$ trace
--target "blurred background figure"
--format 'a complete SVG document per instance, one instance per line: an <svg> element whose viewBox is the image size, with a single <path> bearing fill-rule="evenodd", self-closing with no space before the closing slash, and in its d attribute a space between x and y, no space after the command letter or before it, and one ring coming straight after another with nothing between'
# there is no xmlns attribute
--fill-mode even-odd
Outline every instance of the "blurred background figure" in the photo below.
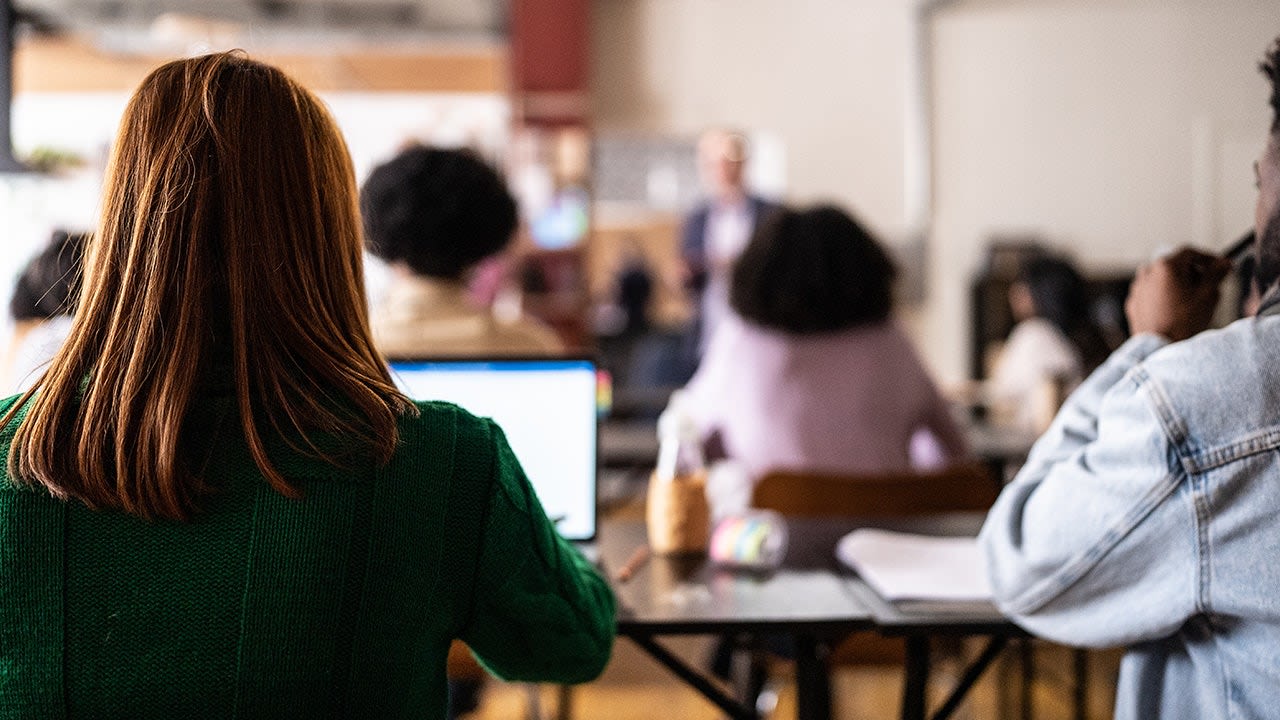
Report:
<svg viewBox="0 0 1280 720"><path fill-rule="evenodd" d="M598 340L637 339L652 330L650 306L654 293L654 274L636 238L630 238L622 259L614 275L610 296L597 312L592 325Z"/></svg>
<svg viewBox="0 0 1280 720"><path fill-rule="evenodd" d="M635 254L624 266L617 278L617 301L623 317L622 334L630 336L640 336L648 332L652 326L649 314L649 305L653 292L653 275L641 254Z"/></svg>
<svg viewBox="0 0 1280 720"><path fill-rule="evenodd" d="M682 228L681 247L688 283L694 294L695 315L692 330L697 355L701 356L721 319L728 314L731 267L747 244L757 224L762 221L772 207L769 202L750 193L745 183L745 172L749 149L746 137L741 132L725 129L715 129L707 132L700 138L697 149L698 169L708 198L691 212Z"/></svg>
<svg viewBox="0 0 1280 720"><path fill-rule="evenodd" d="M1063 258L1051 256L1033 256L1024 261L1009 291L1009 302L1016 324L996 358L985 391L992 423L1040 433L1052 418L1065 395L1106 358L1109 349L1091 316L1084 281L1074 266Z"/></svg>
<svg viewBox="0 0 1280 720"><path fill-rule="evenodd" d="M837 207L821 206L806 210L778 209L761 225L733 269L730 314L717 326L700 367L686 388L684 401L705 437L718 439L725 455L741 464L752 482L773 468L852 474L904 470L915 466L910 450L913 436L922 429L934 437L937 449L930 461L946 463L965 455L965 443L949 411L907 337L892 319L895 268L884 250L859 223Z"/></svg>
<svg viewBox="0 0 1280 720"><path fill-rule="evenodd" d="M654 419L665 403L671 390L688 381L694 370L696 358L685 351L688 346L686 334L654 322L653 314L654 297L659 279L636 239L632 237L612 278L608 299L600 308L595 318L595 335L601 358L612 374L614 387L633 400L619 409L629 417Z"/></svg>
<svg viewBox="0 0 1280 720"><path fill-rule="evenodd" d="M491 309L474 303L467 294L467 278L474 267L508 247L518 226L517 205L500 174L471 151L418 146L404 150L393 159L375 168L363 185L360 201L368 250L391 266L393 278L380 304L370 312L375 341L381 352L390 357L445 355L538 355L559 353L564 347L554 332L541 323L529 317L497 317Z"/></svg>
<svg viewBox="0 0 1280 720"><path fill-rule="evenodd" d="M57 230L53 233L48 245L30 260L22 270L9 303L9 310L13 325L13 331L0 365L0 382L6 395L24 390L29 387L63 343L69 331L77 300L83 254L90 235Z"/></svg>

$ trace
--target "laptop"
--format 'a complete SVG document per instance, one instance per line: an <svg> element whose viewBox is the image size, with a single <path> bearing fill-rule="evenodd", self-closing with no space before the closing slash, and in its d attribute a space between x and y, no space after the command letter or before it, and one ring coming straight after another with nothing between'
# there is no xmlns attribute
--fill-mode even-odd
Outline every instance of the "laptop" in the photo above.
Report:
<svg viewBox="0 0 1280 720"><path fill-rule="evenodd" d="M476 415L494 419L503 430L547 514L563 538L573 542L591 557L598 526L598 436L601 395L595 361L585 357L541 358L404 358L390 360L391 375L401 390L415 400L440 400L454 403Z"/></svg>

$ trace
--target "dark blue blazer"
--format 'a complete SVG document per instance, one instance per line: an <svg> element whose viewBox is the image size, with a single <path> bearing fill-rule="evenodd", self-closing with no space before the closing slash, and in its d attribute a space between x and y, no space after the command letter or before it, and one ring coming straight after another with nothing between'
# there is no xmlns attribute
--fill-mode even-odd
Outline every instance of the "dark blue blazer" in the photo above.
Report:
<svg viewBox="0 0 1280 720"><path fill-rule="evenodd" d="M707 263L705 242L706 228L710 211L710 204L704 201L694 209L686 219L682 228L681 241L681 255L691 273L695 288L701 288L705 283L705 275L707 268ZM758 224L768 212L775 208L774 204L758 196L748 195L746 199L752 211L754 222Z"/></svg>

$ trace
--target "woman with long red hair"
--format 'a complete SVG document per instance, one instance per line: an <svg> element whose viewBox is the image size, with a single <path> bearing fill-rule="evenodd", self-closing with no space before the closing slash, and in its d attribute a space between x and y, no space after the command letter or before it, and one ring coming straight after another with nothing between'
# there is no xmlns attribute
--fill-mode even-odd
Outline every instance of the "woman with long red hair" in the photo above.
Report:
<svg viewBox="0 0 1280 720"><path fill-rule="evenodd" d="M87 250L80 299L69 339L31 391L0 404L0 717L443 717L445 705L445 658L451 639L463 638L494 673L514 679L579 682L599 674L612 645L614 601L606 585L583 558L558 538L498 427L450 405L412 402L396 389L370 338L362 279L360 226L352 166L342 136L317 98L277 69L231 53L174 61L146 77L125 111L106 180L101 223Z"/></svg>

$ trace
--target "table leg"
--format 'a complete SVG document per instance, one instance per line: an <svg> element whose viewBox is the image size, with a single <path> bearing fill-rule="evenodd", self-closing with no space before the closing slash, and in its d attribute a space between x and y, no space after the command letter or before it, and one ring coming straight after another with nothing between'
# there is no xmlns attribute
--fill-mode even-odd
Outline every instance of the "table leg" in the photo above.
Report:
<svg viewBox="0 0 1280 720"><path fill-rule="evenodd" d="M814 636L799 634L795 636L796 652L797 714L798 720L831 720L831 694L829 672L826 661L824 648Z"/></svg>
<svg viewBox="0 0 1280 720"><path fill-rule="evenodd" d="M995 661L1007 643L1007 638L998 636L992 638L982 652L967 668L950 695L939 709L931 716L931 720L947 720L959 707L969 692L989 666Z"/></svg>
<svg viewBox="0 0 1280 720"><path fill-rule="evenodd" d="M906 661L901 720L926 720L927 696L930 668L930 642L928 636L908 636L906 640Z"/></svg>
<svg viewBox="0 0 1280 720"><path fill-rule="evenodd" d="M629 638L648 654L708 700L714 704L735 720L760 720L754 708L747 708L722 691L700 673L694 670L649 635L627 634Z"/></svg>
<svg viewBox="0 0 1280 720"><path fill-rule="evenodd" d="M572 708L573 686L567 685L560 685L558 688L557 720L571 720L572 716Z"/></svg>
<svg viewBox="0 0 1280 720"><path fill-rule="evenodd" d="M757 707L762 692L767 682L767 659L758 636L742 636L734 639L730 662L732 683L740 702L747 707Z"/></svg>
<svg viewBox="0 0 1280 720"><path fill-rule="evenodd" d="M525 720L544 720L543 717L541 697L541 685L531 683L525 685L527 703Z"/></svg>
<svg viewBox="0 0 1280 720"><path fill-rule="evenodd" d="M1035 678L1034 649L1030 638L1022 638L1019 643L1019 650L1021 670L1021 683L1020 716L1021 720L1032 720L1033 712L1033 690Z"/></svg>
<svg viewBox="0 0 1280 720"><path fill-rule="evenodd" d="M1074 711L1074 720L1087 720L1088 696L1088 652L1083 649L1074 649L1072 652L1075 678L1074 695L1075 706Z"/></svg>
<svg viewBox="0 0 1280 720"><path fill-rule="evenodd" d="M1016 720L1020 718L1021 678L1021 656L1019 650L1021 646L1021 639L1014 639L1009 652L1005 652L1002 656L1000 672L999 697L1000 708L997 720Z"/></svg>

